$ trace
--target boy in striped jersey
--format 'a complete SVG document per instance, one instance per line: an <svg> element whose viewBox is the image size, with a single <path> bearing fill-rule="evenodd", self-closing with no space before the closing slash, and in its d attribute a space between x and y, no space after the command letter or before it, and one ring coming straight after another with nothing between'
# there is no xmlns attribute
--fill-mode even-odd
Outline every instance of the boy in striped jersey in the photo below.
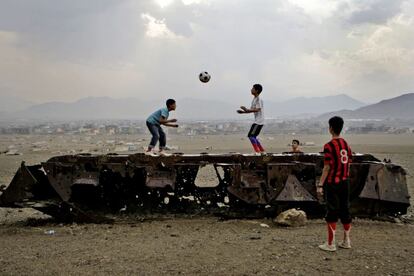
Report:
<svg viewBox="0 0 414 276"><path fill-rule="evenodd" d="M339 217L344 229L344 238L339 247L347 249L351 248L350 236L351 220L349 209L349 173L352 155L351 149L345 140L340 136L344 123L343 118L335 116L329 120L329 131L333 139L324 146L324 166L320 182L317 186L317 192L325 197L327 213L325 219L327 223L328 233L328 238L327 242L319 246L320 249L327 251L336 251L335 237L336 225Z"/></svg>

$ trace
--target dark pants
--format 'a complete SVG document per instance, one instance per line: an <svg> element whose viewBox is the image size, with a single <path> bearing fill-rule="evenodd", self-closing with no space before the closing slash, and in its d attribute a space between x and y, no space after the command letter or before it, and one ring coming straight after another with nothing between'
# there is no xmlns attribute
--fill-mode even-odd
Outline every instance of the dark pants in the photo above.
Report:
<svg viewBox="0 0 414 276"><path fill-rule="evenodd" d="M251 138L256 138L260 133L263 127L263 125L260 125L253 123L249 131L248 136L249 138L253 137Z"/></svg>
<svg viewBox="0 0 414 276"><path fill-rule="evenodd" d="M166 135L161 126L160 125L152 124L148 122L146 122L146 124L152 136L152 138L150 143L149 148L154 148L159 140L160 145L159 146L160 150L162 150L165 148L166 144Z"/></svg>
<svg viewBox="0 0 414 276"><path fill-rule="evenodd" d="M257 137L260 133L260 132L263 127L263 125L253 124L250 129L249 134L248 132L248 137L256 153L257 152L264 152L264 149L261 144Z"/></svg>
<svg viewBox="0 0 414 276"><path fill-rule="evenodd" d="M326 183L324 186L324 192L326 204L327 213L325 218L328 223L333 223L338 221L338 217L341 220L342 224L348 224L352 221L349 209L349 180L345 180L337 184Z"/></svg>

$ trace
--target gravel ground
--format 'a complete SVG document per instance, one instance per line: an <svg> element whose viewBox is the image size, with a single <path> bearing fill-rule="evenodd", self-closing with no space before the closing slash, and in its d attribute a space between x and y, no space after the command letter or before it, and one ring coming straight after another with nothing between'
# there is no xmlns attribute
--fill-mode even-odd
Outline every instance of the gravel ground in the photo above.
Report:
<svg viewBox="0 0 414 276"><path fill-rule="evenodd" d="M0 228L0 275L158 275L162 274L175 275L250 275L254 274L263 275L289 274L294 275L414 275L414 248L413 225L356 220L352 232L353 248L349 250L339 250L333 253L320 251L316 246L325 240L325 223L321 220L311 220L306 226L297 228L285 228L273 226L271 221L247 220L220 221L216 218L170 218L141 222L117 223L113 225L57 225L39 218L29 223L20 221L5 223ZM55 230L53 235L45 234L49 230ZM261 223L269 224L269 228L261 227Z"/></svg>

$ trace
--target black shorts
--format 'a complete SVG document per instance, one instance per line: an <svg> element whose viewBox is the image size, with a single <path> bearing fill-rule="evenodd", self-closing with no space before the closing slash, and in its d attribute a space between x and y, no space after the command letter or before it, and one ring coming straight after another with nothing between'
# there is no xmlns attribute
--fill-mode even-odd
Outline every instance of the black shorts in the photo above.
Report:
<svg viewBox="0 0 414 276"><path fill-rule="evenodd" d="M248 132L248 137L257 137L260 133L263 127L263 125L259 125L254 123L251 127L249 133Z"/></svg>
<svg viewBox="0 0 414 276"><path fill-rule="evenodd" d="M324 194L326 205L326 213L325 220L330 223L333 222L337 222L339 218L343 224L348 224L352 221L349 209L350 204L349 203L349 180L345 180L337 184L326 183L324 186Z"/></svg>

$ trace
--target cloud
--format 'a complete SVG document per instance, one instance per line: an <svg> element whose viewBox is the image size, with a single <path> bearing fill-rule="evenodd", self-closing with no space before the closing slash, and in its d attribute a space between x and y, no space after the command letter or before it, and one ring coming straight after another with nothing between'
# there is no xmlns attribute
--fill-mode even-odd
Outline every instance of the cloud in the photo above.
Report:
<svg viewBox="0 0 414 276"><path fill-rule="evenodd" d="M158 20L150 15L145 13L146 14L142 14L142 18L146 23L146 25L147 29L145 35L151 38L178 38L178 36L169 29L165 23L165 19L161 20Z"/></svg>
<svg viewBox="0 0 414 276"><path fill-rule="evenodd" d="M338 8L341 2L339 1L335 1L313 0L289 0L289 1L292 5L296 6L301 9L306 14L310 16L311 18L320 23L325 19L331 17Z"/></svg>
<svg viewBox="0 0 414 276"><path fill-rule="evenodd" d="M57 1L51 0L28 1L20 0L4 0L0 12L0 74L3 85L8 90L0 93L15 93L30 100L74 100L85 96L144 97L149 99L182 98L188 97L218 99L239 104L250 99L249 89L253 83L260 82L265 86L264 95L267 99L275 101L298 96L317 96L345 93L366 101L408 91L414 84L412 79L414 56L414 5L412 1L358 0L339 0L326 2L321 0L260 0L256 1L246 0L174 0L166 1L144 0L89 0ZM212 81L202 86L197 78L198 73L205 70L211 73Z"/></svg>
<svg viewBox="0 0 414 276"><path fill-rule="evenodd" d="M395 0L391 1L385 0L368 0L364 1L353 1L351 5L354 5L354 12L351 13L347 21L352 24L361 24L366 23L379 24L383 24L396 15L401 12L401 6L404 1L402 0Z"/></svg>

